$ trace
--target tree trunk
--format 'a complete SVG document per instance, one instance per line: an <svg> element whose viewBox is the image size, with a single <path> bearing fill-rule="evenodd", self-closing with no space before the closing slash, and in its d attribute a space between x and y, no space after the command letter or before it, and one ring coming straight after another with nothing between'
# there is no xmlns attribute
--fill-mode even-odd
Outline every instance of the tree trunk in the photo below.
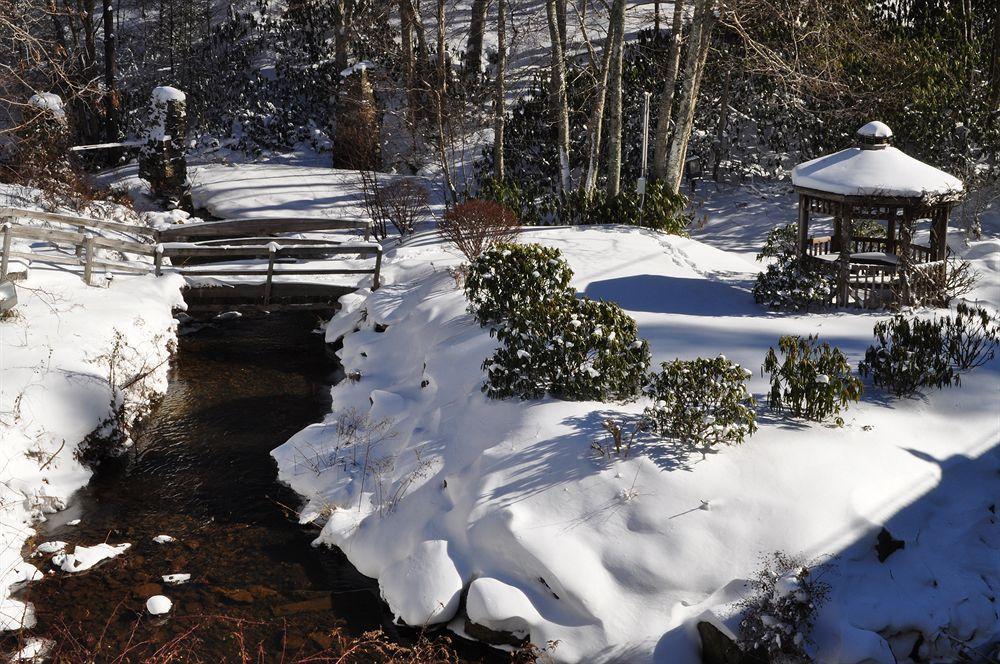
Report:
<svg viewBox="0 0 1000 664"><path fill-rule="evenodd" d="M697 0L689 41L682 92L678 108L677 121L672 137L664 182L668 189L674 193L679 193L688 144L692 130L700 84L708 52L715 20L714 9L714 0Z"/></svg>
<svg viewBox="0 0 1000 664"><path fill-rule="evenodd" d="M447 91L447 48L445 36L446 31L445 16L445 4L446 0L438 0L436 5L437 11L437 84L440 97L443 101Z"/></svg>
<svg viewBox="0 0 1000 664"><path fill-rule="evenodd" d="M588 199L596 188L602 137L602 128L607 95L607 86L610 62L616 39L616 26L613 21L609 26L608 33L605 39L600 67L600 71L596 72L597 80L597 89L589 123L587 138L588 161L586 174L580 188Z"/></svg>
<svg viewBox="0 0 1000 664"><path fill-rule="evenodd" d="M353 17L355 5L355 0L337 0L334 4L334 33L335 47L334 62L337 72L342 71L348 67L349 50L353 37Z"/></svg>
<svg viewBox="0 0 1000 664"><path fill-rule="evenodd" d="M558 0L547 0L546 5L551 47L550 97L554 114L554 118L558 133L558 140L560 191L568 192L570 185L569 144L569 124L568 103L565 74L565 64L558 24L557 9Z"/></svg>
<svg viewBox="0 0 1000 664"><path fill-rule="evenodd" d="M117 93L116 38L114 28L114 15L113 0L103 0L103 17L105 97L105 137L108 142L115 142L118 137L118 106Z"/></svg>
<svg viewBox="0 0 1000 664"><path fill-rule="evenodd" d="M654 152L651 177L653 181L658 181L664 177L666 170L673 102L680 61L682 40L684 0L675 0L671 32L671 42L667 60L667 69L663 89L661 94L654 140Z"/></svg>
<svg viewBox="0 0 1000 664"><path fill-rule="evenodd" d="M720 163L725 152L724 145L727 141L727 127L729 118L730 102L732 82L732 66L727 66L723 91L720 102L719 117L716 134L716 139L713 146L713 180L719 182L719 175Z"/></svg>
<svg viewBox="0 0 1000 664"><path fill-rule="evenodd" d="M494 178L498 181L503 181L505 177L504 148L505 113L505 101L506 33L505 18L506 4L505 0L498 0L497 37L497 67L495 83L494 109L495 117L495 131L493 152L494 164Z"/></svg>
<svg viewBox="0 0 1000 664"><path fill-rule="evenodd" d="M607 184L606 190L609 197L615 196L620 192L622 127L623 123L622 85L623 65L625 4L624 0L616 0L612 6L609 29L616 35L612 47L612 56L609 65L608 83L609 103Z"/></svg>
<svg viewBox="0 0 1000 664"><path fill-rule="evenodd" d="M467 83L471 84L476 82L480 77L482 64L482 52L488 4L488 0L473 0L471 10L470 30L465 53L463 74ZM500 27L498 22L498 37Z"/></svg>

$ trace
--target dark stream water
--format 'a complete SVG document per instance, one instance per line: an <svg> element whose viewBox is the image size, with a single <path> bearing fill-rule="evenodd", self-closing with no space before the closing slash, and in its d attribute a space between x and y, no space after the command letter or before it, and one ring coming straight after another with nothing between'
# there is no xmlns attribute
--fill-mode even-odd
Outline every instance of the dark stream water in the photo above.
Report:
<svg viewBox="0 0 1000 664"><path fill-rule="evenodd" d="M339 626L349 635L381 627L393 640L409 645L415 638L415 631L396 628L379 596L376 582L359 574L339 551L310 546L317 530L296 525L293 512L299 497L276 480L276 467L268 452L309 423L322 419L330 407L329 387L340 378L340 366L313 329L317 319L302 314L223 322L181 337L167 394L135 434L135 448L121 461L103 466L87 487L73 496L71 507L40 526L38 541L63 540L71 546L130 542L130 551L87 572L71 575L57 574L29 585L19 595L35 604L39 623L32 633L57 641L61 661L166 661L165 654L180 653L174 661L243 661L243 649L254 662L297 661L331 648L331 631ZM455 642L466 661L505 661L496 650L461 640ZM152 618L143 612L145 600L156 593L169 596L175 605L167 618ZM162 583L162 574L191 573L191 582L176 587ZM175 543L157 544L151 539L160 533L176 537ZM50 567L44 559L34 559L42 570Z"/></svg>

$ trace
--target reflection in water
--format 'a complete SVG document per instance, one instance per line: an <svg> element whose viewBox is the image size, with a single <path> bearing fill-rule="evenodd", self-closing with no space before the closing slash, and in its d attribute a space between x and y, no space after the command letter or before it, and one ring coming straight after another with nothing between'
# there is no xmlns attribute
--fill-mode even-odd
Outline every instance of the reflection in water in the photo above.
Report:
<svg viewBox="0 0 1000 664"><path fill-rule="evenodd" d="M317 532L296 525L292 509L300 502L292 490L278 483L270 451L309 423L322 419L330 407L329 386L340 379L340 367L319 336L311 333L316 321L307 314L225 322L182 337L167 395L136 434L134 449L120 461L103 466L88 486L72 497L71 508L41 525L39 540L63 540L72 545L129 542L134 546L122 557L79 575L52 577L28 586L20 595L35 603L40 623L35 633L64 642L80 642L71 652L119 653L143 643L127 661L143 661L172 640L195 629L184 641L204 661L238 661L238 640L266 653L262 661L272 661L271 653L309 653L329 645L328 630L341 621L353 633L380 627L403 641L413 635L397 630L378 596L377 583L359 574L340 552L310 546ZM175 607L167 620L138 620L147 597L162 593L172 598ZM189 584L168 587L160 577L174 573L190 573ZM463 649L491 660L494 652L470 644ZM156 545L151 539L158 534L172 535L177 542Z"/></svg>

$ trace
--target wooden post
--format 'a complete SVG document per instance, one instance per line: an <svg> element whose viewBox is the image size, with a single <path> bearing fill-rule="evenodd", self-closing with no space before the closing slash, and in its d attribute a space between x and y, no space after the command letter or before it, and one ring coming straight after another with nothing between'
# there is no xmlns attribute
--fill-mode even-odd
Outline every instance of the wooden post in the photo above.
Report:
<svg viewBox="0 0 1000 664"><path fill-rule="evenodd" d="M162 265L164 248L162 243L158 243L155 248L154 253L154 272L156 277L162 276Z"/></svg>
<svg viewBox="0 0 1000 664"><path fill-rule="evenodd" d="M380 273L382 257L382 249L380 245L376 250L376 260L373 275L373 283L372 290L377 290L380 286Z"/></svg>
<svg viewBox="0 0 1000 664"><path fill-rule="evenodd" d="M809 197L804 194L799 194L798 224L798 250L800 258L805 256L808 252L808 238L809 212Z"/></svg>
<svg viewBox="0 0 1000 664"><path fill-rule="evenodd" d="M896 250L896 216L897 208L891 207L888 208L886 253L891 254L895 254Z"/></svg>
<svg viewBox="0 0 1000 664"><path fill-rule="evenodd" d="M88 286L92 285L91 281L92 273L92 262L94 258L94 252L95 250L93 245L94 239L94 235L88 235L85 240L84 245L85 256L84 271L84 281Z"/></svg>
<svg viewBox="0 0 1000 664"><path fill-rule="evenodd" d="M278 249L277 245L273 242L268 244L269 258L268 269L265 283L263 304L265 305L269 304L272 286L273 274L273 270L275 261L276 253Z"/></svg>
<svg viewBox="0 0 1000 664"><path fill-rule="evenodd" d="M12 237L14 232L13 227L9 219L5 219L0 229L3 233L2 248L2 256L0 256L0 280L5 279L7 276L9 265L9 257Z"/></svg>
<svg viewBox="0 0 1000 664"><path fill-rule="evenodd" d="M83 247L82 245L77 245L75 248L75 254L78 258L82 255ZM83 226L76 226L77 232L81 234L85 234L87 229Z"/></svg>
<svg viewBox="0 0 1000 664"><path fill-rule="evenodd" d="M850 268L851 240L851 228L852 222L850 208L847 204L838 205L836 221L837 236L839 245L838 272L838 305L845 308L848 304L849 292Z"/></svg>
<svg viewBox="0 0 1000 664"><path fill-rule="evenodd" d="M912 240L913 224L913 209L910 205L903 208L903 216L900 227L899 248L899 267L898 271L901 291L902 304L907 305L911 303L910 282L910 277L912 269L911 250L910 245Z"/></svg>

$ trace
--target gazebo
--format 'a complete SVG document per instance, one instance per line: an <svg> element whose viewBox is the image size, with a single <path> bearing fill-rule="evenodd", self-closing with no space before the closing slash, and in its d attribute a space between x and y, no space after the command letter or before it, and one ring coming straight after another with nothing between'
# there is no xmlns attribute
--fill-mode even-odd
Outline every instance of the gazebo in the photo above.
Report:
<svg viewBox="0 0 1000 664"><path fill-rule="evenodd" d="M792 182L799 197L798 216L798 250L800 258L810 266L834 275L837 288L834 302L839 306L881 307L894 302L908 303L918 295L913 289L940 282L932 277L945 269L947 254L947 227L951 209L963 196L963 183L955 177L909 156L891 145L892 131L886 124L874 120L857 131L857 146L799 164L792 171ZM809 234L810 220L818 217L832 218L832 235L813 237ZM855 235L855 226L864 220L884 224L884 238L875 234ZM929 224L929 242L919 245L914 239L920 223Z"/></svg>

